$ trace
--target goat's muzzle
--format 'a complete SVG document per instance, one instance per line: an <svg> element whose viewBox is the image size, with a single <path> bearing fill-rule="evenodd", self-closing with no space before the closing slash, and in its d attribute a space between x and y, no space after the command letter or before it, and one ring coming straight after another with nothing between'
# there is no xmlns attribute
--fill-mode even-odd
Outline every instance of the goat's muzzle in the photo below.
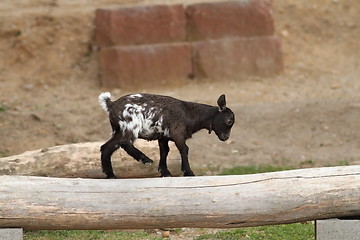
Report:
<svg viewBox="0 0 360 240"><path fill-rule="evenodd" d="M224 141L228 140L230 136L230 133L223 133L219 135L218 136L219 140Z"/></svg>

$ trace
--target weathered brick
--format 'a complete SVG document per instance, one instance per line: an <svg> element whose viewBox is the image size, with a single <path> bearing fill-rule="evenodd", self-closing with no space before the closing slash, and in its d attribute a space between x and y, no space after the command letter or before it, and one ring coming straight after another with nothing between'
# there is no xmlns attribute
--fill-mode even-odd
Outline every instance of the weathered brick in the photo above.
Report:
<svg viewBox="0 0 360 240"><path fill-rule="evenodd" d="M142 87L155 87L163 85L177 85L188 77L192 73L191 58L191 45L187 43L174 43L172 44L163 44L136 46L129 46L105 48L101 49L99 53L99 60L103 86L108 87L117 87L131 89Z"/></svg>
<svg viewBox="0 0 360 240"><path fill-rule="evenodd" d="M188 41L212 39L216 39L226 37L247 37L273 35L274 31L274 24L272 12L271 0L239 0L235 1L202 3L190 5L186 8Z"/></svg>
<svg viewBox="0 0 360 240"><path fill-rule="evenodd" d="M95 23L95 37L97 45L103 47L121 45L132 45L149 44L171 42L180 42L186 40L186 23L184 9L182 5L158 5L156 6L148 6L128 8L110 9L100 9L96 10Z"/></svg>
<svg viewBox="0 0 360 240"><path fill-rule="evenodd" d="M195 77L203 78L222 79L234 79L249 75L270 75L278 73L283 69L282 54L281 52L280 39L273 36L264 37L242 38L241 37L197 42L193 44L194 51L194 71Z"/></svg>

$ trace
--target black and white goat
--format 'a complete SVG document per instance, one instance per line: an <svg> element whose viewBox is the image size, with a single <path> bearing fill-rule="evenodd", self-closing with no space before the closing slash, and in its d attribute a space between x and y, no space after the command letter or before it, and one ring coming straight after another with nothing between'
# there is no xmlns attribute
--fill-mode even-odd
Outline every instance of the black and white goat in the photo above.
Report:
<svg viewBox="0 0 360 240"><path fill-rule="evenodd" d="M138 138L149 140L158 140L160 152L160 160L158 168L162 177L172 176L167 167L166 161L169 150L168 142L173 140L181 155L181 169L184 173L184 176L194 176L188 161L188 152L189 148L186 144L186 140L192 137L192 134L202 129L207 129L210 134L213 130L221 141L225 141L229 138L231 129L235 120L234 114L226 105L225 95L221 95L217 101L218 107L198 103L182 101L168 96L155 95L149 94L134 94L124 96L115 101L110 100L111 95L108 91L99 95L99 102L101 106L109 115L110 123L113 131L112 136L105 144L101 146L101 157L102 169L108 178L116 178L113 172L111 161L111 155L120 147L124 149L128 154L137 160L145 164L154 162L133 145L134 140Z"/></svg>

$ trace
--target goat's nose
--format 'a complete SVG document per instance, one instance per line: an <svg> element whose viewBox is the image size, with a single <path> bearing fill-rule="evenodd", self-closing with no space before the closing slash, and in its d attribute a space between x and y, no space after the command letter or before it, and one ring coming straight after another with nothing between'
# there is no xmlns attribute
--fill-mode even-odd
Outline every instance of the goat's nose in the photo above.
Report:
<svg viewBox="0 0 360 240"><path fill-rule="evenodd" d="M219 138L221 141L225 141L229 139L230 135L228 134L221 134L221 138Z"/></svg>

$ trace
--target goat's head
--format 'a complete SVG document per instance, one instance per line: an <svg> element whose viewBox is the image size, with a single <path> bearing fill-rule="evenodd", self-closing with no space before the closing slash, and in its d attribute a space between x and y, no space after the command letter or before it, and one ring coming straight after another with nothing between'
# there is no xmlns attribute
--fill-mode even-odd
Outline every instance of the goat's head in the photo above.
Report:
<svg viewBox="0 0 360 240"><path fill-rule="evenodd" d="M227 108L226 105L226 101L225 96L224 94L219 97L219 98L217 102L219 108L218 111L213 119L212 125L210 130L209 131L210 134L212 129L213 130L221 141L226 141L230 136L231 129L235 121L235 116L231 109Z"/></svg>

